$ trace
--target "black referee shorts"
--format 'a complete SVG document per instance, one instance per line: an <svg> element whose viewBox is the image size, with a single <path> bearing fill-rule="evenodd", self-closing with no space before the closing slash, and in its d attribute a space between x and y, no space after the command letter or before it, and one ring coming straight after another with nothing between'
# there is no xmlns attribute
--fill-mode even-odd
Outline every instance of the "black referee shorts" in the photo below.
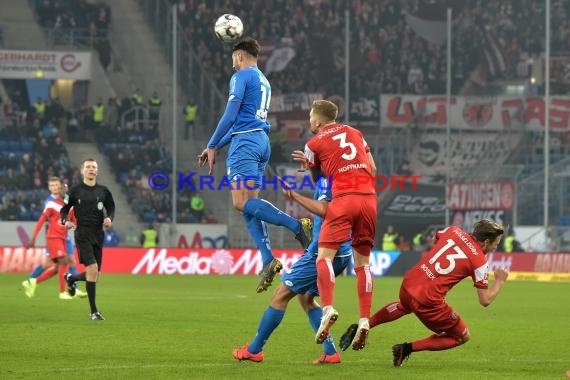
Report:
<svg viewBox="0 0 570 380"><path fill-rule="evenodd" d="M78 252L79 260L80 263L86 266L91 265L96 263L98 266L98 271L101 271L102 263L103 236L103 231L84 229L77 228L75 232L75 241Z"/></svg>

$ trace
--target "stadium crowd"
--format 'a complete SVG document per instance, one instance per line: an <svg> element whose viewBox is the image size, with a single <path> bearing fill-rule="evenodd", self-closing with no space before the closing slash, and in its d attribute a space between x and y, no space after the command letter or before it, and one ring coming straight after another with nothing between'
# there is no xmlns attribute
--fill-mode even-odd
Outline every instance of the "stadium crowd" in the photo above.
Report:
<svg viewBox="0 0 570 380"><path fill-rule="evenodd" d="M344 11L347 4L350 10L351 82L353 95L366 97L384 93L435 94L445 92L445 75L446 71L445 44L437 44L420 37L406 20L407 14L434 20L426 1L417 0L361 0L348 2L343 0L323 1L286 0L277 2L234 0L207 2L185 0L180 3L181 21L186 27L186 34L220 88L225 88L232 69L224 49L207 49L213 35L212 24L221 13L236 13L246 25L245 33L265 42L277 40L294 48L295 56L283 70L269 73L273 90L277 93L321 91L330 95L343 88L344 74L344 39L340 33L344 27ZM517 76L528 77L528 71L517 69L530 58L544 51L544 9L542 1L467 0L453 6L456 12L452 45L454 92L459 91L479 64L484 64L487 79L512 79ZM553 0L552 5L552 53L570 51L570 3L562 0ZM439 20L444 22L445 12L442 6Z"/></svg>

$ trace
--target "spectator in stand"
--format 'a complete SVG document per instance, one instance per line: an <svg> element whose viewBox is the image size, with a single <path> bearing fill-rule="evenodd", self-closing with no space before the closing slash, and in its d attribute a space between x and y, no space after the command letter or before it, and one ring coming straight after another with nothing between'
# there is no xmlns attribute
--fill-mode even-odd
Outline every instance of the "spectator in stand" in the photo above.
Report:
<svg viewBox="0 0 570 380"><path fill-rule="evenodd" d="M34 114L36 119L37 118L40 122L40 123L44 121L43 120L45 116L46 108L46 104L42 98L41 97L37 97L37 101L33 104L33 108L35 112Z"/></svg>
<svg viewBox="0 0 570 380"><path fill-rule="evenodd" d="M387 231L383 234L382 249L384 251L394 251L398 250L397 239L398 239L398 235L394 230L393 226L389 225L387 228Z"/></svg>
<svg viewBox="0 0 570 380"><path fill-rule="evenodd" d="M140 247L140 244L139 237L132 227L129 227L129 228L125 237L125 246L130 247Z"/></svg>
<svg viewBox="0 0 570 380"><path fill-rule="evenodd" d="M205 203L203 198L197 193L195 193L191 198L191 212L195 218L198 222L202 222L202 220L204 213Z"/></svg>
<svg viewBox="0 0 570 380"><path fill-rule="evenodd" d="M120 240L120 238L116 230L112 227L110 228L104 228L104 246L107 247L115 247L119 246Z"/></svg>
<svg viewBox="0 0 570 380"><path fill-rule="evenodd" d="M190 99L184 109L185 128L184 133L184 139L187 140L190 138L190 131L193 131L195 127L195 123L198 109L198 107L193 99Z"/></svg>
<svg viewBox="0 0 570 380"><path fill-rule="evenodd" d="M160 112L162 103L161 99L156 91L154 91L148 102L149 110L149 120L151 124L155 127L159 127L158 126L160 116Z"/></svg>
<svg viewBox="0 0 570 380"><path fill-rule="evenodd" d="M158 232L154 227L152 224L149 224L145 230L141 233L140 241L143 248L152 248L157 247L157 246L159 242L159 237Z"/></svg>

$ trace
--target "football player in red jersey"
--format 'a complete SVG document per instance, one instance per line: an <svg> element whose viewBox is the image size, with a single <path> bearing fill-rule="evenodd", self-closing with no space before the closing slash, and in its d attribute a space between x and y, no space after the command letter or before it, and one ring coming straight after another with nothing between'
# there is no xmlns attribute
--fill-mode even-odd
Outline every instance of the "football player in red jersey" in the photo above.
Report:
<svg viewBox="0 0 570 380"><path fill-rule="evenodd" d="M60 293L59 298L65 300L74 298L65 291L66 282L63 276L68 267L66 246L67 230L63 225L59 223L60 218L59 213L64 204L65 187L62 181L59 177L51 177L48 182L53 195L56 197L46 203L45 208L36 225L31 239L28 244L28 247L33 247L37 237L44 223L48 221L48 228L46 232L46 244L49 255L46 259L45 267L48 267L37 279L33 278L25 281L23 284L28 297L33 297L36 285L58 274L59 276ZM52 266L48 261L54 262Z"/></svg>
<svg viewBox="0 0 570 380"><path fill-rule="evenodd" d="M341 244L352 239L355 271L357 276L357 286L360 309L360 320L352 345L353 349L358 350L364 348L369 328L369 322L373 285L373 281L369 266L369 258L375 236L377 212L377 197L374 186L374 177L376 173L376 167L369 148L360 131L347 125L335 122L339 108L333 103L326 100L315 100L312 105L309 118L311 132L315 135L307 142L304 152L294 151L292 155L295 161L301 162L303 166L311 169L313 182L321 175L328 177L332 184L332 199L325 214L319 241L317 261L318 287L323 307L323 315L315 340L319 345L328 337L330 328L338 318L338 313L333 307L335 278L332 266L332 261Z"/></svg>
<svg viewBox="0 0 570 380"><path fill-rule="evenodd" d="M471 277L481 305L487 307L494 301L508 277L508 272L500 268L495 271L495 280L492 286L488 287L488 264L485 255L495 251L505 231L503 226L486 219L476 222L472 235L454 226L436 232L433 246L413 268L406 272L400 289L399 300L391 302L380 309L370 318L370 327L393 321L413 312L424 325L435 333L428 338L392 346L394 366L401 366L403 361L413 352L427 350L436 351L449 349L466 343L470 337L467 325L455 310L446 303L445 296L455 285L465 278ZM351 337L356 333L357 325L353 323L341 338L341 348L346 349L350 343Z"/></svg>

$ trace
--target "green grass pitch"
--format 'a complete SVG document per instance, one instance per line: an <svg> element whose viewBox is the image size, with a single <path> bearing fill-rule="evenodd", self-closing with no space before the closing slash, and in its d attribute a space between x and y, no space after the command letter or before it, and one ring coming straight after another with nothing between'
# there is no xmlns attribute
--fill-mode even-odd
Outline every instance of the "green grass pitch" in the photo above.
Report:
<svg viewBox="0 0 570 380"><path fill-rule="evenodd" d="M264 347L264 363L238 362L232 359L231 350L254 338L259 319L268 304L271 293L255 294L257 278L242 276L150 276L104 275L98 287L98 305L107 320L102 322L89 321L88 300L61 301L57 297L57 282L55 278L39 286L35 298L28 299L20 287L25 275L1 274L0 279L0 378L82 379L129 378L150 379L167 378L242 379L299 379L312 378L335 379L506 379L564 379L570 364L570 283L507 282L495 303L487 308L479 307L475 290L466 279L449 294L448 301L467 322L473 339L465 345L448 351L414 353L401 369L392 367L390 348L393 344L426 336L430 333L412 316L372 329L365 351L343 351L341 365L315 366L309 362L319 356L321 348L313 342L314 335L297 301L293 300L282 323ZM336 341L347 326L358 319L358 311L355 279L343 277L337 280L335 303L341 317L332 330ZM401 278L376 278L373 311L397 297Z"/></svg>

